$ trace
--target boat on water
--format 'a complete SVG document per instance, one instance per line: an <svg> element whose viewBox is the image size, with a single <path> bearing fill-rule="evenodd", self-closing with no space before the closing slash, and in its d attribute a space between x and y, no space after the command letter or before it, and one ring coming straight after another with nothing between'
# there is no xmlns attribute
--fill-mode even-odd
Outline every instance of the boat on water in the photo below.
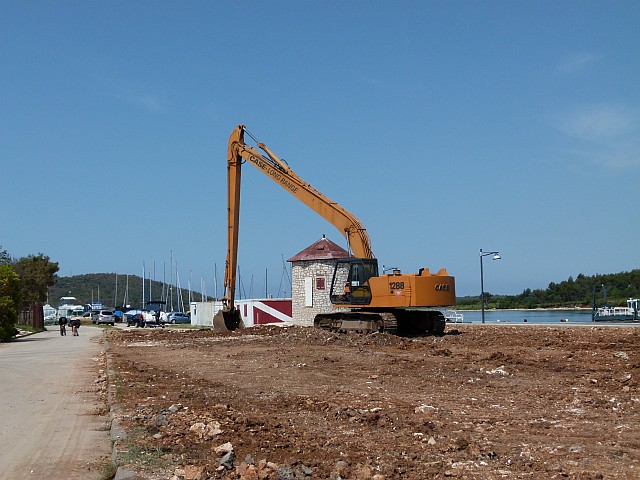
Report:
<svg viewBox="0 0 640 480"><path fill-rule="evenodd" d="M594 287L593 299L592 318L592 322L636 322L640 321L640 299L629 298L627 301L627 307L611 307L608 305L608 301L606 293L606 288L602 286L605 301L605 305L601 307L597 307L596 302L596 287Z"/></svg>
<svg viewBox="0 0 640 480"><path fill-rule="evenodd" d="M460 313L455 310L444 310L443 314L445 318L446 322L455 323L463 323L464 321L464 314Z"/></svg>

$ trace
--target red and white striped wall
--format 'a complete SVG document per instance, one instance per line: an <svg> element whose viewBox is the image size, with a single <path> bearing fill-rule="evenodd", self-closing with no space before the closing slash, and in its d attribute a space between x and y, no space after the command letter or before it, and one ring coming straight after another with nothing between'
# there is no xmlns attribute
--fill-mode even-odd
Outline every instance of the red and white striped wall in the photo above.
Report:
<svg viewBox="0 0 640 480"><path fill-rule="evenodd" d="M271 323L292 322L292 301L289 297L288 299L245 299L236 301L236 306L240 311L245 327L249 327L255 325L261 325ZM213 317L222 307L221 302L193 302L190 304L191 320L192 325L212 326Z"/></svg>

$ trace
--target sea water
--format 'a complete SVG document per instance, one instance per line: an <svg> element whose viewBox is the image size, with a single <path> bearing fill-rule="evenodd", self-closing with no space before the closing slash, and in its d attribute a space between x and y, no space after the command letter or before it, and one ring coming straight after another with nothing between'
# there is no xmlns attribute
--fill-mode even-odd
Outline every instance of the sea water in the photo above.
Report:
<svg viewBox="0 0 640 480"><path fill-rule="evenodd" d="M543 323L547 324L572 323L592 323L591 310L555 310L485 310L485 323L497 324L502 323L518 324L529 323ZM464 314L464 323L482 323L482 311L474 311L458 310L458 314Z"/></svg>

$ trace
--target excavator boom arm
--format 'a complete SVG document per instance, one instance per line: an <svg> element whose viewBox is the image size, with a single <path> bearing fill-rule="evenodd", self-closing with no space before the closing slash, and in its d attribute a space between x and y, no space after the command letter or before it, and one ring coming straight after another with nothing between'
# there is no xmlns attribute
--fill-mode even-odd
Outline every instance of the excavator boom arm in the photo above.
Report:
<svg viewBox="0 0 640 480"><path fill-rule="evenodd" d="M245 160L251 163L267 176L337 228L347 240L350 248L356 257L370 259L374 258L369 237L364 227L354 215L318 191L298 176L284 161L280 159L262 143L256 143L259 150L244 143L245 125L240 125L235 128L230 137L228 147L228 246L225 270L225 295L223 299L226 308L233 308L234 302L237 259L241 173L241 165Z"/></svg>

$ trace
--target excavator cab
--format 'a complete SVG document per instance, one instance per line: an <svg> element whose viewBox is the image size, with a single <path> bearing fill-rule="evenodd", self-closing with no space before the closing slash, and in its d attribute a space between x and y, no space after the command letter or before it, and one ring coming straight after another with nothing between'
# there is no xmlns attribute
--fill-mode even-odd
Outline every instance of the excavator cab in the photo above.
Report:
<svg viewBox="0 0 640 480"><path fill-rule="evenodd" d="M369 284L369 278L378 276L378 264L376 259L349 258L338 260L335 267L331 285L330 300L332 304L341 305L367 305L371 302L372 296Z"/></svg>

